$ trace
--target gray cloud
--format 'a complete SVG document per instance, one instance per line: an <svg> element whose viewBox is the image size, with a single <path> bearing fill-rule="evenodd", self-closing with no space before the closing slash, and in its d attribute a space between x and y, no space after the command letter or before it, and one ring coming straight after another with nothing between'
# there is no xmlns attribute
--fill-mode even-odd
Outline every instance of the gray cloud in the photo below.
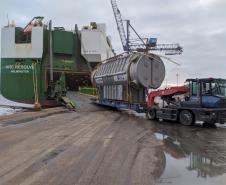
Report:
<svg viewBox="0 0 226 185"><path fill-rule="evenodd" d="M180 68L166 61L167 75L167 79L169 83L176 83L176 73L179 73L180 80L181 84L185 78L208 77L221 77L226 78L226 25L225 21L226 17L226 1L224 0L144 0L137 1L127 0L118 0L118 4L124 18L130 18L133 25L142 36L147 37L157 37L159 43L180 43L184 48L184 53L180 56L172 56L171 58L180 63ZM8 13L11 20L14 19L17 25L24 26L33 16L40 15L45 16L46 20L52 19L55 26L64 26L69 29L73 29L75 23L81 26L89 24L92 21L107 23L108 32L112 37L114 47L118 53L122 51L120 41L111 7L110 0L47 0L35 0L31 1L19 0L0 1L0 26L7 24L6 15Z"/></svg>

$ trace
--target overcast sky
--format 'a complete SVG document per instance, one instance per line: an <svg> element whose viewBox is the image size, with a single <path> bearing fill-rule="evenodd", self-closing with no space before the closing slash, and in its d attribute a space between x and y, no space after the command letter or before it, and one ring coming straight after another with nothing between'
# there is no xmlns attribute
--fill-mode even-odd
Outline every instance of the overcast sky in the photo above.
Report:
<svg viewBox="0 0 226 185"><path fill-rule="evenodd" d="M207 77L219 77L226 78L226 0L136 0L117 0L119 8L124 19L130 19L132 24L142 37L158 37L158 43L180 43L184 49L184 53L179 56L171 56L169 57L182 65L179 67L166 61L167 76L166 76L168 83L176 83L176 73L179 72L179 83L183 83L186 78ZM28 21L33 17L39 15L45 17L45 21L52 19L54 26L63 26L69 29L74 29L74 24L78 24L80 28L84 25L88 25L92 21L106 23L108 34L112 36L113 45L117 53L121 53L122 49L111 6L110 0L19 0L0 0L0 23L1 27L7 24L7 12L11 21L14 20L17 26L25 26Z"/></svg>

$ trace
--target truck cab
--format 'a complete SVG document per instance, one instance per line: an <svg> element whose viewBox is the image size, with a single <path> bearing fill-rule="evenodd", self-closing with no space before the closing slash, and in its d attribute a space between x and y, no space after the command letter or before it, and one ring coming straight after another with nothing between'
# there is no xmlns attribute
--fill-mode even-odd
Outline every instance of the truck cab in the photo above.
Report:
<svg viewBox="0 0 226 185"><path fill-rule="evenodd" d="M183 107L191 107L196 108L194 107L201 108L226 108L226 80L224 79L204 78L206 79L190 79L186 80L186 86L189 87L189 93L187 99L182 104Z"/></svg>
<svg viewBox="0 0 226 185"><path fill-rule="evenodd" d="M219 123L223 124L226 123L226 79L210 78L204 78L202 79L187 79L185 85L181 87L173 87L168 89L150 92L148 95L147 110L147 117L150 119L161 119L173 121L178 121L184 125L192 125L199 121L207 124L214 125L215 123ZM161 107L153 102L156 97L160 97L163 102ZM179 102L176 96L184 97Z"/></svg>

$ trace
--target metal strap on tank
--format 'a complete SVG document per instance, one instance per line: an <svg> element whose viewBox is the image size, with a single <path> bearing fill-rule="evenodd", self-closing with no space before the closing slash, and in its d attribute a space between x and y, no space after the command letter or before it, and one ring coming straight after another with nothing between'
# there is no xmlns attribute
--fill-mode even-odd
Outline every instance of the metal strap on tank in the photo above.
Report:
<svg viewBox="0 0 226 185"><path fill-rule="evenodd" d="M132 54L131 58L131 62L129 64L127 71L127 79L128 77L127 84L127 100L130 104L131 100L131 90L130 85L131 81L130 74L130 68L134 60L135 60L139 57L141 56L137 54L138 55L133 56Z"/></svg>

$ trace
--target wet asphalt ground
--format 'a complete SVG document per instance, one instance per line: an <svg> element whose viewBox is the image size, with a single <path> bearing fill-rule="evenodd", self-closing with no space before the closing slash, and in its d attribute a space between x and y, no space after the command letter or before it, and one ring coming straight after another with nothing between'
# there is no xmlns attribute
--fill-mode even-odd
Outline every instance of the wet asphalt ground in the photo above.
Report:
<svg viewBox="0 0 226 185"><path fill-rule="evenodd" d="M126 111L117 111L93 105L87 97L72 93L69 93L69 97L76 100L77 112L70 112L62 114L58 114L15 125L10 125L0 128L0 185L10 184L61 185L82 184L109 185L113 184L118 185L128 185L132 184L141 185L164 185L168 184L179 185L222 185L226 184L226 126L218 125L218 128L207 128L200 125L188 127L176 123L158 122L152 122L145 119L144 115Z"/></svg>
<svg viewBox="0 0 226 185"><path fill-rule="evenodd" d="M114 185L150 185L155 184L158 178L163 173L164 160L163 153L160 146L161 142L156 139L154 133L147 124L145 120L138 118L116 111L92 105L87 97L71 94L72 98L76 98L77 112L66 112L45 117L36 117L35 119L17 124L14 122L6 122L0 126L0 185Z"/></svg>
<svg viewBox="0 0 226 185"><path fill-rule="evenodd" d="M162 142L161 150L162 150L164 154L162 159L164 162L162 163L164 170L161 176L155 184L160 185L164 185L168 184L179 185L226 185L226 124L224 125L217 124L216 127L210 128L198 123L194 126L190 127L183 126L178 123L170 122L157 122L146 120L144 114L139 114L128 111L123 112L129 115L135 119L139 118L144 123L146 128L151 130L155 133L155 137ZM158 157L162 157L161 155Z"/></svg>

